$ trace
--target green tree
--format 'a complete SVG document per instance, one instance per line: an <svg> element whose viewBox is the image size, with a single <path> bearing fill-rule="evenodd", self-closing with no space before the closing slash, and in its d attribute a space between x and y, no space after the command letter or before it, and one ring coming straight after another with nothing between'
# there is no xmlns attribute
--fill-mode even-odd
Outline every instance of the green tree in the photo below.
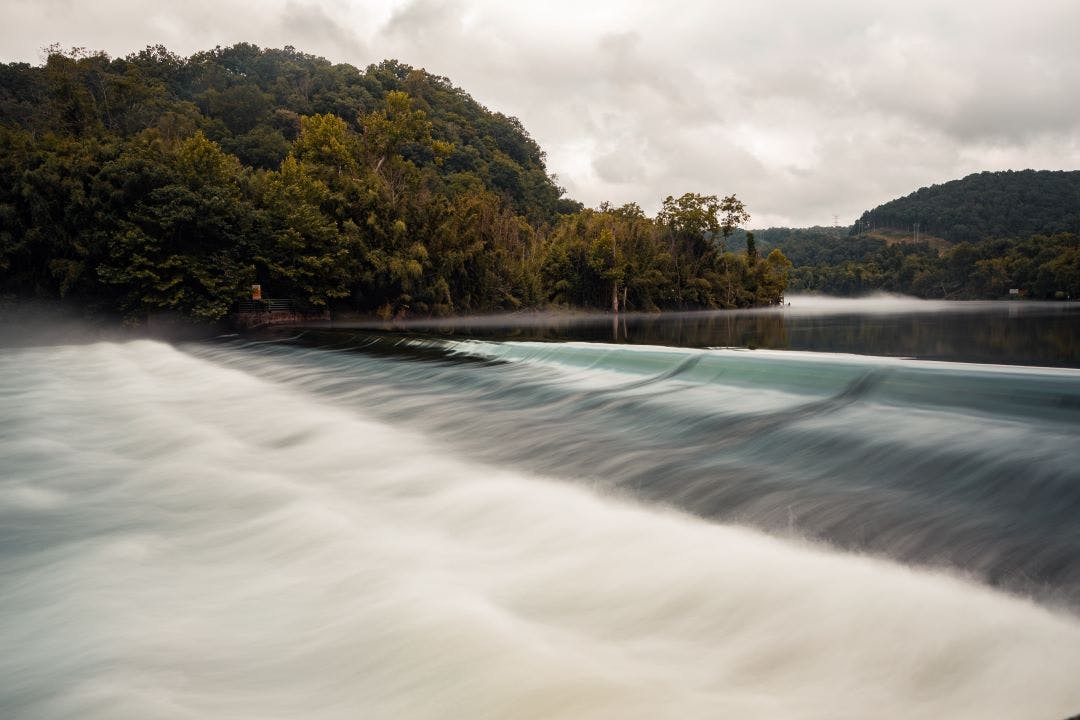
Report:
<svg viewBox="0 0 1080 720"><path fill-rule="evenodd" d="M313 176L308 166L291 156L282 163L280 171L260 174L252 180L259 211L253 259L258 280L272 296L291 298L315 308L326 308L331 302L350 296L354 279L358 276L365 249L357 226L348 220L339 225L326 209L332 210L331 192L325 183Z"/></svg>
<svg viewBox="0 0 1080 720"><path fill-rule="evenodd" d="M111 220L101 231L109 252L97 269L100 280L118 290L120 308L133 320L149 312L168 311L209 321L223 317L234 302L244 296L255 275L248 258L254 209L241 188L242 172L239 163L200 133L171 146L150 131L114 161L105 165L95 184L95 192Z"/></svg>

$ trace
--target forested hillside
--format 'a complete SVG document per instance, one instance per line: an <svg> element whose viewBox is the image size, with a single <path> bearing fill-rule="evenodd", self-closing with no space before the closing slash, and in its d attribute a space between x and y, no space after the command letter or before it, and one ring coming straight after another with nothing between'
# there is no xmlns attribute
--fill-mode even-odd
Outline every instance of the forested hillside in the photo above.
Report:
<svg viewBox="0 0 1080 720"><path fill-rule="evenodd" d="M1010 290L1016 290L1025 297L1041 299L1080 299L1080 236L1070 233L956 243L941 247L931 242L914 242L912 235L897 239L876 231L872 234L848 235L848 228L772 228L754 231L763 252L778 248L792 262L789 290L818 292L835 295L859 295L881 290L929 298L964 299L996 299L1010 297Z"/></svg>
<svg viewBox="0 0 1080 720"><path fill-rule="evenodd" d="M517 120L486 109L448 80L391 60L361 70L289 49L273 50L242 44L182 58L159 46L120 59L80 50L51 50L44 65L0 64L0 296L61 298L135 318L162 310L207 320L221 317L258 282L273 297L287 297L313 308L335 307L389 315L467 312L556 305L639 309L744 306L779 302L785 288L787 263L779 253L763 259L753 250L726 253L723 240L750 217L736 197L691 193L668 197L657 217L648 217L635 205L588 210L566 197L546 170L544 154Z"/></svg>
<svg viewBox="0 0 1080 720"><path fill-rule="evenodd" d="M941 247L929 242L914 242L911 235L899 241L876 231L872 234L849 235L847 229L817 228L772 228L755 232L763 251L778 249L793 263L789 288L794 291L811 291L837 295L858 295L878 291L896 292L927 298L969 299L995 299L1009 296L1012 289L1026 297L1044 299L1080 298L1080 236L1070 233L956 243Z"/></svg>
<svg viewBox="0 0 1080 720"><path fill-rule="evenodd" d="M514 210L534 221L554 219L560 190L546 173L543 153L516 119L489 111L447 80L388 59L363 71L288 48L277 50L242 43L181 58L159 45L121 59L77 50L66 54L54 49L43 68L22 64L0 65L0 119L37 133L79 136L109 134L128 138L152 126L171 136L188 135L197 130L248 167L276 170L299 133L302 116L333 114L343 119L351 130L361 132L361 117L377 108L389 92L404 91L410 96L414 109L423 112L431 126L431 138L453 145L440 168L441 176L464 183L479 181L510 198ZM406 159L421 161L416 148L407 148Z"/></svg>
<svg viewBox="0 0 1080 720"><path fill-rule="evenodd" d="M911 232L917 223L921 233L938 236L952 242L1029 237L1037 234L1080 233L1080 171L1016 171L984 172L970 175L962 179L922 188L902 198L890 201L864 213L851 230L854 235L882 228Z"/></svg>
<svg viewBox="0 0 1080 720"><path fill-rule="evenodd" d="M962 242L942 250L925 243L887 245L884 241L870 238L849 238L835 242L851 257L840 261L798 265L792 271L791 286L792 291L807 290L839 295L858 295L876 291L888 291L928 298L959 299L998 299L1010 297L1012 289L1024 297L1039 299L1080 299L1080 236L1068 232L1051 236L1037 235L1028 238Z"/></svg>
<svg viewBox="0 0 1080 720"><path fill-rule="evenodd" d="M1025 297L1044 299L1080 299L1080 172L1025 171L984 173L924 189L870 210L851 228L771 228L754 232L762 249L779 248L792 263L791 290L855 296L875 291L897 292L926 298L987 299L1009 297L1012 290Z"/></svg>

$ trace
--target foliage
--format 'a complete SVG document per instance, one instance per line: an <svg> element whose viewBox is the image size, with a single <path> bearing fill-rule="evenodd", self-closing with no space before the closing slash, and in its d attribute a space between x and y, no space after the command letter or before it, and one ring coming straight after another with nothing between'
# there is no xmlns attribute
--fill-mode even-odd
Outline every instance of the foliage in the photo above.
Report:
<svg viewBox="0 0 1080 720"><path fill-rule="evenodd" d="M859 259L849 259L836 264L805 265L794 269L791 281L791 289L808 290L843 295L861 294L878 290L897 292L927 298L966 299L992 299L1008 297L1013 289L1026 297L1044 299L1080 298L1080 236L1068 232L1049 236L1038 235L1022 240L994 240L957 244L940 253L929 245L893 244L868 253Z"/></svg>
<svg viewBox="0 0 1080 720"><path fill-rule="evenodd" d="M724 252L724 240L750 217L737 197L690 194L667 199L655 220L635 205L591 210L566 197L546 170L543 153L516 119L489 111L448 81L391 60L360 70L299 52L239 44L182 58L157 45L121 59L77 49L50 48L44 66L0 65L0 280L3 292L35 297L65 297L117 310L134 319L162 310L205 320L222 317L257 281L271 297L287 297L313 308L339 307L388 316L518 309L551 303L613 309L736 307L780 301L788 273L784 260Z"/></svg>
<svg viewBox="0 0 1080 720"><path fill-rule="evenodd" d="M920 232L942 237L951 242L974 241L996 238L1027 237L1037 234L1049 235L1066 232L1080 233L1080 171L1023 171L984 172L970 175L962 179L922 188L907 196L886 203L864 213L852 229L853 235L882 228L910 231L917 222Z"/></svg>
<svg viewBox="0 0 1080 720"><path fill-rule="evenodd" d="M1027 298L1078 298L1076 232L1033 232L1034 227L1068 227L1080 207L1080 173L1026 171L977 174L953 183L927 188L866 213L853 228L771 228L757 233L757 241L765 247L779 247L792 262L791 289L847 295L883 290L928 298L987 299L1010 297L1010 289ZM913 242L913 218L918 218L922 237L935 233L946 240ZM964 220L959 225L941 224L934 217ZM896 233L881 225L885 220L898 226ZM877 224L872 230L856 231Z"/></svg>
<svg viewBox="0 0 1080 720"><path fill-rule="evenodd" d="M714 196L687 194L677 199L668 196L656 220L648 218L635 203L616 208L604 204L597 210L585 210L563 218L553 232L543 269L552 302L572 305L647 310L696 307L727 308L779 303L786 287L786 267L776 258L773 262L724 252L714 233L722 232L721 205Z"/></svg>

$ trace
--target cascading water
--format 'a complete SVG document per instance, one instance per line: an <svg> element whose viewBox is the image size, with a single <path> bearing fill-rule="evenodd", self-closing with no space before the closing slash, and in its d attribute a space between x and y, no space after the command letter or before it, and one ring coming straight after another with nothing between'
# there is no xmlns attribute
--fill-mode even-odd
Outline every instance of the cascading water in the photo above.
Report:
<svg viewBox="0 0 1080 720"><path fill-rule="evenodd" d="M0 716L16 718L793 718L1062 718L1080 710L1080 371L924 362L836 355L556 343L458 341L357 332L263 343L238 340L173 346L149 341L11 349L0 355L0 697Z"/></svg>

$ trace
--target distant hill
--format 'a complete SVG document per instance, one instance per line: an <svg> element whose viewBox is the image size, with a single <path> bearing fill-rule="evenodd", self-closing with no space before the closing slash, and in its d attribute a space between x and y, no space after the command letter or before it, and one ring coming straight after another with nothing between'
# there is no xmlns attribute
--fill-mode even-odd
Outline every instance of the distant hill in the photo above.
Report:
<svg viewBox="0 0 1080 720"><path fill-rule="evenodd" d="M773 227L753 230L757 247L765 253L778 248L795 266L812 265L833 265L852 260L861 260L869 253L885 247L886 243L882 239L862 237L856 238L850 236L848 227L813 226L806 228ZM731 247L739 247L745 243L745 233L741 232L732 235L728 242Z"/></svg>
<svg viewBox="0 0 1080 720"><path fill-rule="evenodd" d="M855 295L884 290L928 298L991 299L1018 296L1043 299L1080 299L1080 171L1027 171L985 172L920 190L866 212L852 227L768 228L753 231L758 248L764 253L777 248L793 263L790 289L840 295ZM746 240L742 234L729 238L732 245Z"/></svg>
<svg viewBox="0 0 1080 720"><path fill-rule="evenodd" d="M962 179L922 188L902 198L890 201L864 213L850 231L856 235L883 230L910 233L917 222L921 235L936 236L951 242L974 241L989 239L1029 237L1036 234L1080 233L1080 171L1047 171L1023 170L976 173Z"/></svg>

